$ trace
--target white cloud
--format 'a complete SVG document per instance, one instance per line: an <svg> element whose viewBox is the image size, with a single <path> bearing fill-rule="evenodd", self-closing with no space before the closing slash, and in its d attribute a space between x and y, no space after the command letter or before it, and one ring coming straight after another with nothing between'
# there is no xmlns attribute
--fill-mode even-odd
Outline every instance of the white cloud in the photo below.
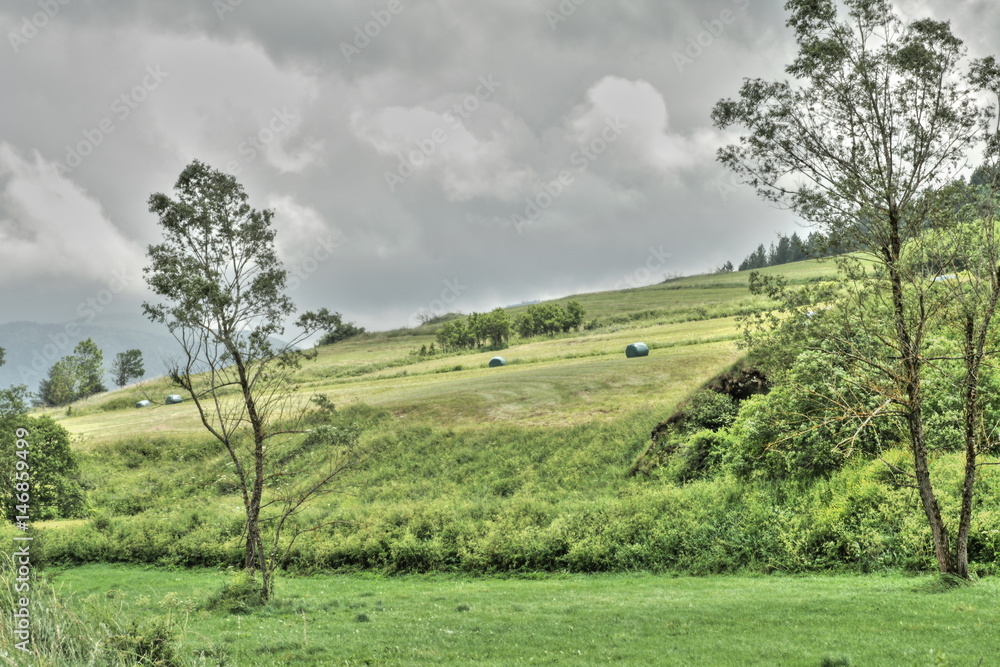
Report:
<svg viewBox="0 0 1000 667"><path fill-rule="evenodd" d="M304 134L304 120L319 99L320 84L318 80L297 70L278 67L258 44L244 41L229 44L198 36L167 34L142 47L148 52L147 59L153 60L156 53L170 53L164 68L170 71L162 93L148 103L160 134L172 142L173 152L186 160L193 156L206 156L209 162L222 168L243 167L259 159L281 173L298 173L321 161L324 144L320 139ZM207 67L211 76L203 75Z"/></svg>
<svg viewBox="0 0 1000 667"><path fill-rule="evenodd" d="M394 157L392 161L386 163L386 171L405 180L412 174L426 175L436 181L449 201L466 201L479 197L488 197L503 200L513 199L535 176L530 167L517 162L513 156L517 143L527 131L522 122L514 118L505 110L493 108L495 123L488 132L474 133L459 116L450 112L437 112L422 106L410 107L390 106L370 115L356 110L351 117L351 126L355 136L367 142L381 155ZM406 187L389 176L387 180L395 182L398 187Z"/></svg>
<svg viewBox="0 0 1000 667"><path fill-rule="evenodd" d="M710 163L714 160L715 147L720 144L717 132L704 128L687 135L670 132L667 105L661 93L649 83L643 80L632 81L614 76L606 76L593 85L587 92L587 101L573 110L568 122L570 138L579 145L586 145L598 138L611 121L619 123L624 129L609 150L608 164L625 171L653 170L668 173Z"/></svg>
<svg viewBox="0 0 1000 667"><path fill-rule="evenodd" d="M9 143L1 142L0 147L0 284L22 283L33 278L70 277L74 279L105 281L109 279L113 270L132 269L141 265L143 250L138 245L124 237L105 215L99 202L67 178L58 174L54 164L47 162L35 151L32 160L24 159Z"/></svg>
<svg viewBox="0 0 1000 667"><path fill-rule="evenodd" d="M275 210L273 225L276 231L275 244L280 256L287 261L294 261L303 255L311 252L321 243L338 242L344 234L324 220L322 215L312 207L300 204L290 196L273 196L268 200L267 207Z"/></svg>

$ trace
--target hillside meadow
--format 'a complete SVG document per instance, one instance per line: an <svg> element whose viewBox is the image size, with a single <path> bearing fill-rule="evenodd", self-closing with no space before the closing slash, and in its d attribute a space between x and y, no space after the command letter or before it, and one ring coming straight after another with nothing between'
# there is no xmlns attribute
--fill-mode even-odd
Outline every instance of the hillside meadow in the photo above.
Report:
<svg viewBox="0 0 1000 667"><path fill-rule="evenodd" d="M277 600L262 610L236 616L205 610L203 603L241 562L241 507L223 450L205 434L191 402L134 409L135 400L174 392L164 378L47 411L71 432L89 505L86 516L37 524L35 547L68 611L103 614L87 605L109 603L128 618L167 620L186 664L278 664L294 655L298 664L622 661L679 664L968 664L997 653L992 581L970 588L935 590L929 532L913 491L891 486L882 463L858 459L819 481L741 481L727 474L678 483L659 468L633 477L626 474L649 443L651 431L708 381L740 363L738 317L770 305L749 293L745 272L680 278L649 287L570 297L585 306L588 329L512 342L506 349L420 356L416 351L433 343L437 325L366 335L319 349L318 359L304 364L289 392L301 407L320 392L338 406L332 424L359 428L370 463L339 480L338 493L322 498L300 517L300 526L325 525L296 539L279 581ZM995 574L1000 540L1000 477L988 467L981 478L978 515L970 544L973 569L980 578ZM831 279L835 269L828 263L804 262L765 269L800 285ZM303 480L312 475L309 452L290 440L277 455ZM959 480L958 456L944 454L934 466ZM635 340L649 344L650 356L626 360L624 347ZM868 633L877 618L894 632L879 640ZM509 365L490 369L487 361L499 352Z"/></svg>

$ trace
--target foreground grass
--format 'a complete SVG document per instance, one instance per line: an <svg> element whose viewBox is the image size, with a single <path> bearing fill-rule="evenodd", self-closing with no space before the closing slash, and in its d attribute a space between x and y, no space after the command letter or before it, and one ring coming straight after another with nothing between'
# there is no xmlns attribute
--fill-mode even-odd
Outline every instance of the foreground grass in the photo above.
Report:
<svg viewBox="0 0 1000 667"><path fill-rule="evenodd" d="M178 654L186 664L268 665L375 664L588 664L609 662L674 665L991 665L1000 653L1000 610L995 603L1000 586L992 579L971 587L945 589L931 577L877 576L742 577L730 576L691 578L644 574L550 576L533 580L436 576L389 577L332 575L280 579L276 602L261 610L242 617L198 610L198 605L224 582L224 574L208 570L172 571L98 565L67 569L49 576L70 609L99 600L120 609L125 618L170 620L178 637Z"/></svg>

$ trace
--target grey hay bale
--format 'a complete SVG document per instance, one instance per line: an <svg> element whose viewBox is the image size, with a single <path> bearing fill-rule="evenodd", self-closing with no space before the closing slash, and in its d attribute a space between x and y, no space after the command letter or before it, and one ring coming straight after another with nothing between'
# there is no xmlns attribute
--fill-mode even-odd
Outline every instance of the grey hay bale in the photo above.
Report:
<svg viewBox="0 0 1000 667"><path fill-rule="evenodd" d="M147 407L151 406L151 402L148 400L143 399L137 402L135 405L136 408L140 408Z"/></svg>
<svg viewBox="0 0 1000 667"><path fill-rule="evenodd" d="M507 362L502 356L497 356L492 358L489 362L489 367L494 367L505 366Z"/></svg>
<svg viewBox="0 0 1000 667"><path fill-rule="evenodd" d="M649 352L649 348L644 342L637 342L628 345L625 350L627 358L630 358L644 356L648 356Z"/></svg>
<svg viewBox="0 0 1000 667"><path fill-rule="evenodd" d="M173 404L180 403L184 400L182 396L176 394L172 394L167 396L165 400L165 404Z"/></svg>

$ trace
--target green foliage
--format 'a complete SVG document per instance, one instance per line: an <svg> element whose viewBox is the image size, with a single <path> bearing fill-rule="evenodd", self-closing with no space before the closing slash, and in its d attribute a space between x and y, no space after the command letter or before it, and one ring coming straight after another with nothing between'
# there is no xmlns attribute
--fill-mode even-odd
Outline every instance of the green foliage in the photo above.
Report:
<svg viewBox="0 0 1000 667"><path fill-rule="evenodd" d="M884 444L896 442L900 435L898 424L883 417L867 421L865 415L875 414L880 407L876 396L855 397L856 379L842 367L839 357L819 351L802 352L787 372L781 374L769 394L752 397L743 403L730 431L734 446L729 455L729 462L738 476L745 478L760 476L774 479L787 478L807 479L825 475L842 466L851 452L871 455L880 451ZM861 405L856 416L844 416L839 404L849 395Z"/></svg>
<svg viewBox="0 0 1000 667"><path fill-rule="evenodd" d="M29 404L31 399L31 395L26 385L13 385L6 389L0 390L0 422L13 416L26 413L29 409Z"/></svg>
<svg viewBox="0 0 1000 667"><path fill-rule="evenodd" d="M740 445L735 434L702 430L680 436L668 462L646 477L626 478L623 473L646 436L654 413L631 414L612 423L556 428L515 427L498 424L469 429L403 423L386 411L348 406L326 422L349 441L357 435L383 449L379 457L341 481L347 492L307 510L301 525L328 524L297 539L285 565L292 571L466 572L473 573L521 572L670 571L704 574L724 572L927 571L934 566L924 518L909 489L895 487L889 470L881 461L848 460L821 475L787 474L784 460L774 462L781 474L727 475L726 458ZM242 564L241 521L232 511L235 489L218 487L219 459L211 454L211 442L162 440L159 446L142 449L139 438L117 445L100 445L80 464L106 481L90 495L91 504L107 518L48 530L39 554L52 563L109 562L215 567ZM991 573L1000 561L1000 471L983 468L979 511L969 542L974 568ZM296 476L315 468L308 449L289 450L284 469ZM946 479L960 479L960 457L944 452L933 465ZM883 449L882 458L906 469L905 451ZM137 503L143 512L122 516L126 503ZM203 445L206 451L185 459L189 451ZM317 477L315 471L300 478L304 484ZM749 406L768 397L761 395L744 402ZM951 494L944 499L946 509L956 501Z"/></svg>
<svg viewBox="0 0 1000 667"><path fill-rule="evenodd" d="M437 355L438 351L436 347L434 341L429 345L424 344L417 350L412 351L411 353L421 358L432 357Z"/></svg>
<svg viewBox="0 0 1000 667"><path fill-rule="evenodd" d="M706 477L719 468L724 458L733 447L732 439L726 432L704 429L692 434L673 447L667 460L661 464L663 470L658 476L672 483L682 484Z"/></svg>
<svg viewBox="0 0 1000 667"><path fill-rule="evenodd" d="M244 570L236 570L230 572L230 581L225 584L205 602L205 608L210 611L219 611L229 614L237 614L244 615L260 609L267 601L262 597L260 583L254 578L252 574Z"/></svg>
<svg viewBox="0 0 1000 667"><path fill-rule="evenodd" d="M272 210L253 210L242 186L232 176L195 160L183 170L174 186L176 200L158 192L149 196L149 211L157 215L164 242L148 247L149 266L144 269L147 284L162 302L142 304L146 317L167 327L185 352L170 372L171 380L190 395L206 428L223 446L236 473L232 476L241 491L245 516L245 567L261 573L261 593L266 600L281 545L281 533L289 517L298 513L311 498L324 492L331 478L341 470L334 465L327 476L311 485L291 486L284 470L275 465L272 438L289 432L288 424L306 418L305 410L291 407L292 373L300 368L302 359L315 359L319 352L300 350L297 345L318 332L336 333L342 325L341 315L325 309L301 314L295 325L302 332L279 346L273 338L284 334L285 321L296 309L287 294L288 273L277 256ZM242 409L232 409L230 395L237 388ZM264 502L264 494L279 493L278 502ZM265 550L265 530L270 544Z"/></svg>
<svg viewBox="0 0 1000 667"><path fill-rule="evenodd" d="M1 502L5 519L14 522L16 515L28 515L32 521L82 515L85 503L76 461L70 447L69 433L49 416L33 417L26 415L18 415L0 421L0 457L9 464L3 467L2 484L3 495ZM19 432L28 446L18 449ZM24 503L19 496L26 492L28 500ZM21 511L17 505L25 505L29 511ZM15 452L26 452L23 456Z"/></svg>
<svg viewBox="0 0 1000 667"><path fill-rule="evenodd" d="M145 373L141 351L137 349L131 349L117 354L110 369L113 381L119 387L124 387L131 380L141 378Z"/></svg>
<svg viewBox="0 0 1000 667"><path fill-rule="evenodd" d="M760 244L754 252L741 262L738 270L743 271L764 268L768 265L768 261L767 252L763 244Z"/></svg>
<svg viewBox="0 0 1000 667"><path fill-rule="evenodd" d="M512 333L512 324L508 314L503 308L497 308L488 313L471 313L466 320L451 320L446 322L441 326L436 335L436 342L445 350L457 350L480 347L488 344L494 349L498 349L504 346Z"/></svg>
<svg viewBox="0 0 1000 667"><path fill-rule="evenodd" d="M731 424L737 414L737 405L733 398L727 394L709 390L703 390L696 393L689 401L685 408L685 425L689 430L701 429L718 430Z"/></svg>
<svg viewBox="0 0 1000 667"><path fill-rule="evenodd" d="M116 411L128 409L133 409L137 401L136 396L115 396L115 397L101 403L98 407L102 412Z"/></svg>
<svg viewBox="0 0 1000 667"><path fill-rule="evenodd" d="M130 664L154 667L175 667L181 664L177 656L176 639L172 627L166 622L160 621L147 625L140 625L137 621L133 620L117 634L111 635L108 640L110 651L116 657L126 660Z"/></svg>
<svg viewBox="0 0 1000 667"><path fill-rule="evenodd" d="M804 260L810 257L826 257L846 250L832 247L819 232L811 232L805 242L794 232L790 237L779 233L777 244L772 243L769 249L765 249L764 245L760 244L755 251L746 257L739 265L738 271L755 270ZM733 271L733 266L731 262L727 262L716 273L722 273Z"/></svg>
<svg viewBox="0 0 1000 667"><path fill-rule="evenodd" d="M107 390L103 382L103 354L91 338L80 342L75 348L72 365L75 371L76 381L76 394L79 399Z"/></svg>
<svg viewBox="0 0 1000 667"><path fill-rule="evenodd" d="M556 333L577 330L583 326L586 311L578 301L571 301L562 307L554 303L531 304L525 312L519 315L514 322L514 328L520 336L525 338L541 335L551 335Z"/></svg>
<svg viewBox="0 0 1000 667"><path fill-rule="evenodd" d="M479 315L477 326L473 328L473 336L487 342L494 348L499 348L506 344L512 332L512 324L507 311L501 308L495 308L492 312Z"/></svg>
<svg viewBox="0 0 1000 667"><path fill-rule="evenodd" d="M43 404L51 406L59 406L68 404L77 398L76 381L73 368L66 357L56 363L51 367L47 378L42 380L39 387L38 395Z"/></svg>
<svg viewBox="0 0 1000 667"><path fill-rule="evenodd" d="M476 345L475 340L464 320L452 320L446 322L441 326L436 335L436 342L443 350L455 350L474 347Z"/></svg>
<svg viewBox="0 0 1000 667"><path fill-rule="evenodd" d="M123 616L121 601L113 601L113 596L76 596L63 592L57 593L46 579L32 575L28 582L30 590L14 588L24 584L23 579L17 579L10 558L0 559L0 613L9 618L19 598L30 595L31 653L24 654L15 663L11 657L20 653L14 645L24 640L14 634L15 623L0 623L0 640L7 649L0 654L6 658L5 664L31 665L41 667L52 665L105 665L116 667L139 665L170 667L182 664L176 644L176 626L170 618L139 622Z"/></svg>
<svg viewBox="0 0 1000 667"><path fill-rule="evenodd" d="M103 382L103 354L91 338L79 342L74 349L74 354L62 358L50 368L48 377L40 383L38 395L43 404L51 406L62 406L72 402L107 390Z"/></svg>
<svg viewBox="0 0 1000 667"><path fill-rule="evenodd" d="M321 346L334 344L357 336L365 333L365 328L356 326L353 322L343 322L341 313L332 313L330 320L326 327L324 333L317 342L315 346Z"/></svg>

